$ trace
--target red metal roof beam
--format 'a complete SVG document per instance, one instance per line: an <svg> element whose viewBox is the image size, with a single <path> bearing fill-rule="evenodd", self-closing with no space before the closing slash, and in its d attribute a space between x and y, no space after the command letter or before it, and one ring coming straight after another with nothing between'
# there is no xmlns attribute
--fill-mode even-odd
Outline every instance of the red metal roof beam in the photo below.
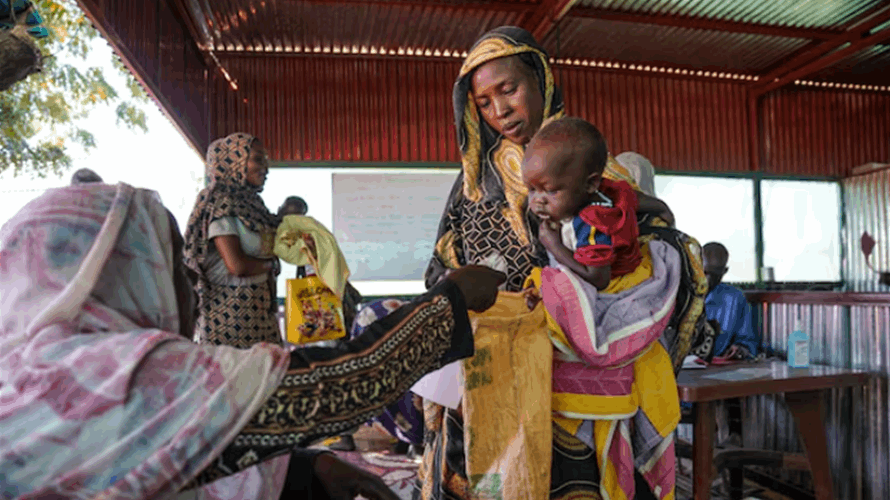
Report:
<svg viewBox="0 0 890 500"><path fill-rule="evenodd" d="M512 12L521 13L528 12L535 8L535 4L521 3L514 3L506 1L455 0L448 1L424 0L277 0L283 3L297 3L329 5L333 6L344 5L383 7L419 7L426 8L433 7L456 8L463 10L481 10L495 12Z"/></svg>
<svg viewBox="0 0 890 500"><path fill-rule="evenodd" d="M532 33L533 37L541 43L550 32L569 11L577 0L544 0L538 6L533 13L526 17L523 23L523 27Z"/></svg>
<svg viewBox="0 0 890 500"><path fill-rule="evenodd" d="M669 15L653 15L584 7L575 7L569 12L568 16L603 20L608 21L655 25L702 30L707 30L781 37L825 40L846 33L842 30L818 28L803 28L738 22L689 16Z"/></svg>
<svg viewBox="0 0 890 500"><path fill-rule="evenodd" d="M199 50L202 52L212 48L213 35L210 30L205 13L197 6L195 2L186 0L174 0L173 3L175 9L181 17Z"/></svg>
<svg viewBox="0 0 890 500"><path fill-rule="evenodd" d="M763 87L760 87L755 90L756 95L761 95L813 74L835 64L860 51L870 47L884 42L890 40L890 28L887 28L850 44L850 45L827 56L805 65L770 83Z"/></svg>
<svg viewBox="0 0 890 500"><path fill-rule="evenodd" d="M766 91L758 90L772 85L775 81L798 68L813 62L818 58L838 48L847 43L856 43L864 38L875 28L890 20L890 4L885 3L874 10L843 34L805 50L778 67L761 76L756 86L758 95Z"/></svg>

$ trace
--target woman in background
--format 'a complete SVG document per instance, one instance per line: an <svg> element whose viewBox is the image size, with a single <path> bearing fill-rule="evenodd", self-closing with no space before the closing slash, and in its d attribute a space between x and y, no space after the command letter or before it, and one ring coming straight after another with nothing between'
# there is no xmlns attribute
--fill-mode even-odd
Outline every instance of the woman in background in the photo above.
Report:
<svg viewBox="0 0 890 500"><path fill-rule="evenodd" d="M259 342L282 345L282 338L276 318L278 308L275 279L280 270L279 262L273 252L275 231L281 220L269 211L259 194L263 189L268 171L268 156L260 140L246 133L236 133L210 143L207 154L205 181L207 185L198 195L186 229L184 263L196 275L200 312L194 339L202 343L222 344L246 349Z"/></svg>

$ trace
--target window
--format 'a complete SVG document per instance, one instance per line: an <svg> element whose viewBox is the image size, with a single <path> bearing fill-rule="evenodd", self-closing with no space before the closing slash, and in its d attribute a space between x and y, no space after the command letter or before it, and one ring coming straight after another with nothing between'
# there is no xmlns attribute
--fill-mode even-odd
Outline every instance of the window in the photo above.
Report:
<svg viewBox="0 0 890 500"><path fill-rule="evenodd" d="M423 273L432 252L438 224L457 171L433 169L374 169L350 167L346 168L275 168L270 170L263 197L270 210L276 211L286 197L296 195L308 201L309 213L332 231L340 244L352 273L351 281L364 296L410 295L424 292ZM776 281L840 281L840 188L838 183L820 181L762 180L764 266L773 268ZM659 175L655 177L656 195L667 203L675 214L678 228L704 244L713 240L725 244L730 254L726 281L740 283L756 282L756 242L754 208L754 187L757 180L750 178L689 175ZM295 267L283 262L277 294L285 296L285 280L295 277Z"/></svg>
<svg viewBox="0 0 890 500"><path fill-rule="evenodd" d="M756 240L754 228L753 197L754 184L752 179L682 175L656 175L655 180L656 195L668 204L675 216L678 229L697 239L701 245L714 241L721 243L728 249L730 256L728 265L729 269L724 279L729 282L754 282L756 278Z"/></svg>
<svg viewBox="0 0 890 500"><path fill-rule="evenodd" d="M763 180L762 185L763 229L764 247L764 266L774 268L775 281L815 282L820 281L840 281L840 185L835 182L774 180Z"/></svg>
<svg viewBox="0 0 890 500"><path fill-rule="evenodd" d="M449 193L457 175L457 170L419 169L365 169L353 167L334 169L299 168L271 168L262 197L270 209L276 211L286 197L296 195L304 198L309 208L308 214L323 223L335 235L351 271L350 281L364 296L385 296L418 294L424 292L423 274L432 254L439 222ZM296 268L283 262L278 282L278 296L285 296L285 280L295 278Z"/></svg>

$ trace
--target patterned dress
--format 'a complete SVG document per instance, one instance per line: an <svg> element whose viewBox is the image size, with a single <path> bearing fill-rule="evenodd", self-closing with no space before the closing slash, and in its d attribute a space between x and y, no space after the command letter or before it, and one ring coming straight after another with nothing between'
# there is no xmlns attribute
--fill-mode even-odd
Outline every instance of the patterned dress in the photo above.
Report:
<svg viewBox="0 0 890 500"><path fill-rule="evenodd" d="M247 161L254 138L249 134L237 133L213 142L208 148L205 180L208 185L200 192L186 229L185 264L197 274L200 313L194 339L199 342L246 348L260 342L282 344L281 334L276 320L277 302L273 280L280 266L271 251L275 232L280 221L267 208L258 193L263 189L247 183ZM218 233L213 230L223 221L235 221L242 230L238 238L245 250L245 238L259 239L267 251L256 251L257 255L267 256L274 265L268 274L243 278L228 276L212 239ZM222 272L212 272L213 264L223 268ZM239 234L235 230L221 234Z"/></svg>

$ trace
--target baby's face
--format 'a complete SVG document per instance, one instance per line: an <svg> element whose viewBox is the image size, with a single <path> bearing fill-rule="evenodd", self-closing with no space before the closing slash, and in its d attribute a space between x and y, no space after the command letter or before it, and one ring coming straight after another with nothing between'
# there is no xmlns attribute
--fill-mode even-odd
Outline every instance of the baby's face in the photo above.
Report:
<svg viewBox="0 0 890 500"><path fill-rule="evenodd" d="M528 197L529 207L537 216L544 220L559 221L576 215L588 202L592 193L598 188L601 174L589 175L580 157L552 147L542 147L527 151L522 168L523 179L529 191Z"/></svg>

